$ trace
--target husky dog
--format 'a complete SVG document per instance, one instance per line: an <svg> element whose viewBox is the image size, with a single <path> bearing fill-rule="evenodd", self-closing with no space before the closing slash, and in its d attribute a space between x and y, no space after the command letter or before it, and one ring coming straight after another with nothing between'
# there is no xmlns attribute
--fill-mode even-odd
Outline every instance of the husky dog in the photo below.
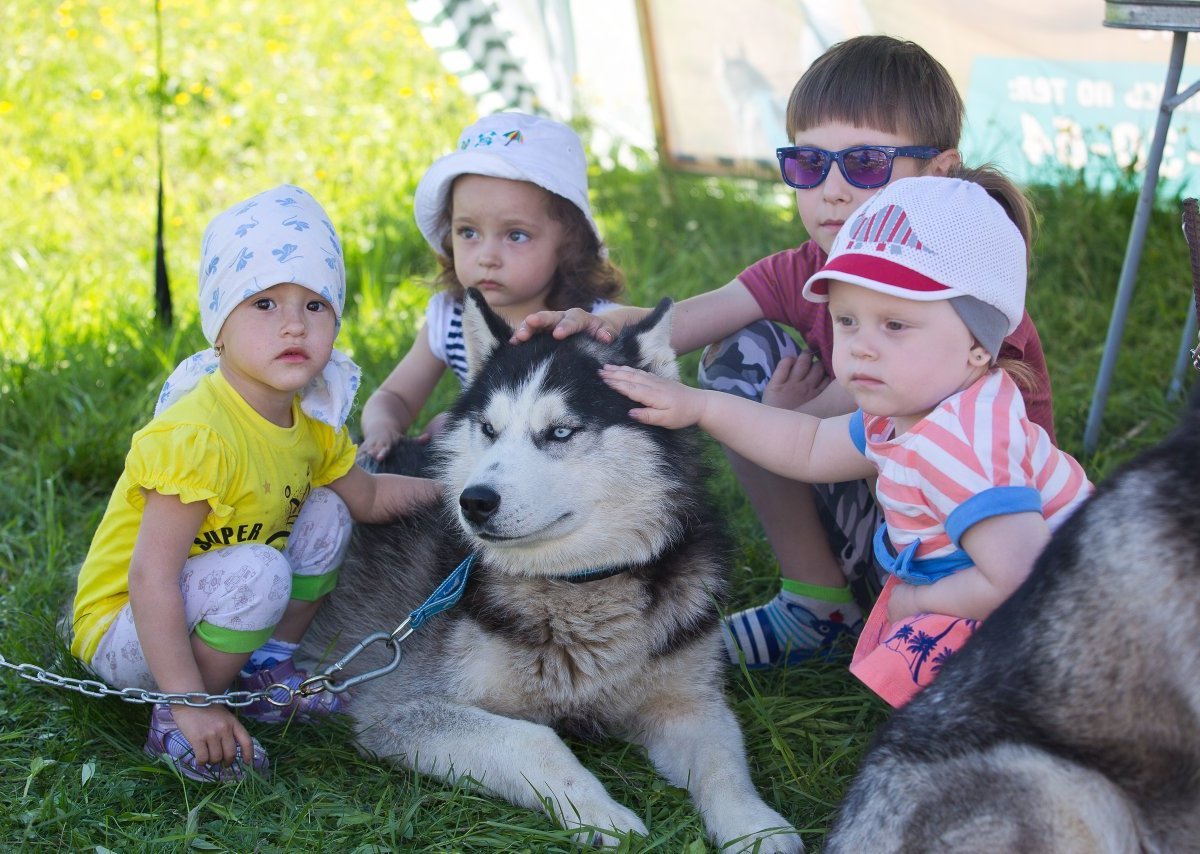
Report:
<svg viewBox="0 0 1200 854"><path fill-rule="evenodd" d="M948 663L935 681L879 730L844 801L825 848L830 852L1140 852L1200 852L1200 507L1195 496L1200 477L1200 415L1193 409L1176 433L1113 476L1056 532L1025 583Z"/></svg>
<svg viewBox="0 0 1200 854"><path fill-rule="evenodd" d="M558 734L592 738L615 735L640 745L671 783L688 789L714 841L768 852L803 851L798 833L759 797L750 778L740 728L723 695L724 673L717 607L727 587L728 546L703 486L704 471L697 434L642 426L627 417L630 401L601 383L597 371L604 362L637 365L665 376L678 376L669 342L669 301L607 346L581 335L559 342L544 334L522 345L507 345L512 330L471 290L463 319L470 378L432 448L433 472L446 486L445 506L385 525L358 527L338 584L308 634L309 653L334 646L337 656L369 633L390 629L421 603L470 551L478 555L460 603L425 623L401 644L402 660L395 673L354 687L349 707L361 749L447 781L468 777L489 792L519 805L546 811L581 839L612 846L624 832L648 832L638 814L617 802L577 759ZM376 666L390 656L354 660Z"/></svg>

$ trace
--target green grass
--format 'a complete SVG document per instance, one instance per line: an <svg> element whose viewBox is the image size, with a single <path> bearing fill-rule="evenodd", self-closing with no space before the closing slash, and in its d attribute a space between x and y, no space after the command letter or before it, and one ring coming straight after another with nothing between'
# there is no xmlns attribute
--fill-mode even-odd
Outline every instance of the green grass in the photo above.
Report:
<svg viewBox="0 0 1200 854"><path fill-rule="evenodd" d="M470 105L424 46L400 4L369 0L353 4L261 3L253 8L232 0L164 3L167 249L178 323L164 332L152 317L156 84L153 16L148 4L0 0L0 44L6 45L0 103L0 195L0 278L4 309L0 316L0 654L76 674L52 630L135 430L148 419L157 388L175 362L203 345L192 300L200 234L209 216L241 197L288 179L324 201L345 240L352 297L339 343L364 367L368 388L380 380L412 341L434 266L411 218L411 194L422 171L474 116ZM4 671L0 693L0 845L101 850L570 850L569 836L534 814L361 757L343 725L285 731L256 727L277 767L271 779L215 788L184 782L140 753L146 709L30 683ZM630 302L651 304L663 295L682 297L724 284L753 260L802 239L794 212L774 186L669 174L647 162L641 167L592 173L595 207L613 253L630 278ZM814 664L784 672L730 676L729 693L742 724L760 790L817 846L864 746L886 711L837 664ZM1073 183L1030 189L1043 218L1029 303L1043 337L1055 386L1058 433L1065 448L1077 455L1132 213L1134 178L1103 197ZM1098 479L1171 428L1177 408L1163 398L1191 288L1177 204L1166 202L1152 223L1100 447L1085 464ZM646 818L652 836L628 843L629 851L706 851L702 827L684 794L660 780L637 750L608 742L574 746L615 795ZM774 591L776 570L753 517L723 465L715 487L739 545L734 605L754 604Z"/></svg>

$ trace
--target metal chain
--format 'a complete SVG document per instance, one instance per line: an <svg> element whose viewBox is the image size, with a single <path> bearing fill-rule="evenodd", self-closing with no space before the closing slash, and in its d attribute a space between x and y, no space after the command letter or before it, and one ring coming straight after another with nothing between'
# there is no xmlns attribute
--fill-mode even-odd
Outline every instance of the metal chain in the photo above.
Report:
<svg viewBox="0 0 1200 854"><path fill-rule="evenodd" d="M63 676L32 664L13 664L0 653L0 667L8 668L29 681L75 691L90 697L113 696L130 703L158 704L162 703L204 707L221 704L232 708L243 708L263 699L277 707L287 707L299 696L310 696L326 690L339 694L354 686L390 673L399 666L402 656L399 644L412 633L411 618L406 618L392 633L378 632L365 638L324 672L311 676L294 689L282 683L274 683L259 691L231 691L220 694L207 694L203 692L167 693L132 687L117 689L97 680ZM355 657L375 642L383 642L393 653L393 660L378 668L337 682L333 679Z"/></svg>
<svg viewBox="0 0 1200 854"><path fill-rule="evenodd" d="M453 606L460 598L478 553L471 553L445 578L423 604L413 611L391 633L380 631L364 637L340 659L324 671L306 678L296 688L280 683L274 683L259 691L232 691L221 694L207 694L203 692L167 693L138 688L115 689L100 681L62 676L31 664L12 664L0 653L0 666L17 672L22 678L35 682L76 691L87 696L97 697L114 696L131 703L164 703L203 707L220 704L235 708L245 707L261 699L279 707L290 706L297 697L311 696L327 690L337 695L358 684L389 674L399 666L402 656L400 644L431 617ZM337 681L333 678L344 670L347 664L373 644L381 641L392 653L392 660L375 669Z"/></svg>
<svg viewBox="0 0 1200 854"><path fill-rule="evenodd" d="M23 678L38 683L73 690L90 697L116 696L129 703L171 703L199 707L222 704L237 708L246 706L262 698L275 702L266 692L236 691L218 695L210 695L199 692L184 694L175 694L151 691L139 688L114 689L101 681L69 677L54 673L32 664L12 664L0 653L0 665L16 672ZM267 690L277 687L272 685Z"/></svg>

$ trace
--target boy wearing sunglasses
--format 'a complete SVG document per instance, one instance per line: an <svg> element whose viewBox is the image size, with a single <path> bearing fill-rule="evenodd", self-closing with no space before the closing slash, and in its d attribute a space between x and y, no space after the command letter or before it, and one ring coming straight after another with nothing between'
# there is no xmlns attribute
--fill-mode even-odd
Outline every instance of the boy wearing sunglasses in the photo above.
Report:
<svg viewBox="0 0 1200 854"><path fill-rule="evenodd" d="M848 392L831 380L832 324L827 305L804 300L804 282L824 265L834 238L859 207L895 179L923 175L945 176L956 172L964 105L946 69L917 44L875 34L841 41L816 60L795 85L787 107L787 133L794 145L777 150L782 179L796 190L797 209L809 239L801 245L757 261L725 286L676 303L671 343L678 354L705 347L699 385L824 418L845 414L856 408ZM862 607L878 593L880 577L872 559L871 539L882 519L867 481L813 485L771 473L726 448L726 455L759 518L781 568L781 592L767 603L727 617L726 647L733 664L744 658L750 668L800 662L843 637L857 635L862 625ZM998 357L1008 362L1023 362L1030 381L1023 392L1029 417L1054 437L1049 377L1037 332L1026 312L1017 327L1003 342ZM619 327L644 317L648 309L625 307L598 318L578 310L532 314L514 336L519 341L548 328L559 338L584 330L604 341ZM792 327L804 339L806 352L776 323Z"/></svg>

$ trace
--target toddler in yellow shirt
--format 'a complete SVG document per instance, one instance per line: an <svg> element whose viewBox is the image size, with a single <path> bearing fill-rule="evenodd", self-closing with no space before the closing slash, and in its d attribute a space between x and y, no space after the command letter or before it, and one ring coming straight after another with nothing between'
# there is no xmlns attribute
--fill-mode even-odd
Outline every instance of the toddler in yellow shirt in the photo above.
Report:
<svg viewBox="0 0 1200 854"><path fill-rule="evenodd" d="M203 696L236 689L258 691L278 683L294 689L309 675L293 665L292 654L325 594L335 586L353 520L384 521L439 495L430 480L368 473L355 464L356 449L345 426L359 382L359 369L333 346L345 301L345 274L340 241L321 204L299 187L283 185L256 195L215 216L203 236L198 299L204 333L212 347L182 361L163 386L153 420L134 435L124 468L81 568L74 605L72 653L110 685ZM162 704L153 707L145 752L166 756L184 775L197 780L238 780L248 765L261 773L269 768L265 752L230 709L223 705ZM340 710L341 699L327 692L294 697L286 707L261 699L241 711L242 716L270 723L290 719L309 720Z"/></svg>

